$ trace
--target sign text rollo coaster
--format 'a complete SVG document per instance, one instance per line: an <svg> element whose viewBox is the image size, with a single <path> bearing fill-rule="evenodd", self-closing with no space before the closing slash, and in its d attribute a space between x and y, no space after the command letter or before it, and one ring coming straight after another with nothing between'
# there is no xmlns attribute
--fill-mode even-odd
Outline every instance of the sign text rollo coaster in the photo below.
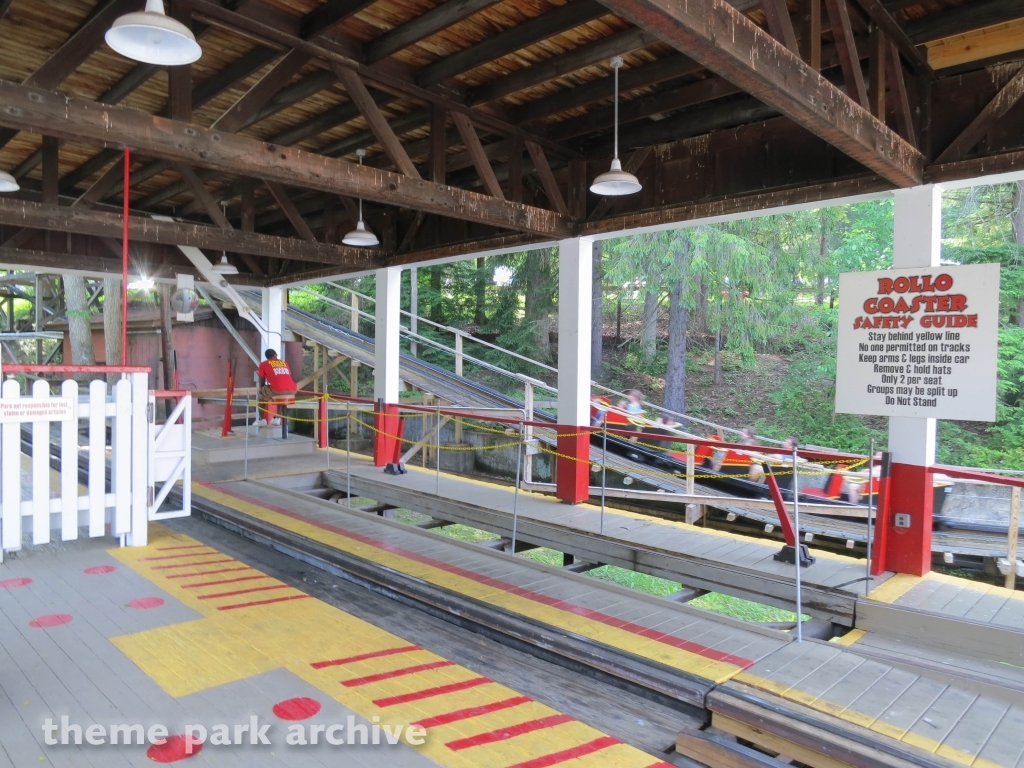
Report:
<svg viewBox="0 0 1024 768"><path fill-rule="evenodd" d="M980 421L995 421L999 293L999 264L986 264L840 274L840 298L835 411L841 413Z"/></svg>
<svg viewBox="0 0 1024 768"><path fill-rule="evenodd" d="M43 422L56 422L67 421L75 418L75 404L71 399L58 397L48 398L38 398L23 397L15 399L0 399L0 423L21 423L38 421Z"/></svg>

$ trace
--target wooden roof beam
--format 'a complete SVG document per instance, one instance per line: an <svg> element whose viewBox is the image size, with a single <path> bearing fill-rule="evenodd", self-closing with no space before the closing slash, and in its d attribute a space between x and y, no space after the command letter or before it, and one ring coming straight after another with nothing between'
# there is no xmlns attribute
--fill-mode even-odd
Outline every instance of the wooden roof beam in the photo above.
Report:
<svg viewBox="0 0 1024 768"><path fill-rule="evenodd" d="M851 100L818 73L809 68L795 55L731 6L712 0L602 0L603 4L639 26L656 33L661 39L772 107L896 185L903 187L921 183L924 159L920 152Z"/></svg>
<svg viewBox="0 0 1024 768"><path fill-rule="evenodd" d="M366 44L364 51L365 61L369 64L382 60L436 33L445 29L482 10L496 4L500 0L449 0L394 28Z"/></svg>
<svg viewBox="0 0 1024 768"><path fill-rule="evenodd" d="M134 215L129 217L129 240L170 245L187 245L218 251L224 250L276 258L285 258L361 268L371 268L379 264L371 254L361 249L238 230L228 231L196 223L158 220ZM0 200L0 225L23 225L38 229L76 233L102 237L121 238L123 225L122 216L118 213L50 205L23 200L5 198Z"/></svg>
<svg viewBox="0 0 1024 768"><path fill-rule="evenodd" d="M937 165L962 160L967 153L976 145L997 120L1007 113L1024 95L1024 66L1019 70L945 150L933 162Z"/></svg>
<svg viewBox="0 0 1024 768"><path fill-rule="evenodd" d="M544 191L553 207L563 216L568 216L568 210L563 196L554 177L546 156L542 148L532 142L526 142L526 148L533 162Z"/></svg>
<svg viewBox="0 0 1024 768"><path fill-rule="evenodd" d="M297 74L310 59L309 53L292 50L283 56L271 69L212 124L212 128L233 133L245 127L261 108Z"/></svg>
<svg viewBox="0 0 1024 768"><path fill-rule="evenodd" d="M907 35L902 26L898 24L880 0L855 0L871 20L889 39L895 43L900 52L917 72L928 75L932 74L931 68L928 64L926 55L920 51Z"/></svg>
<svg viewBox="0 0 1024 768"><path fill-rule="evenodd" d="M263 181L265 185L284 214L302 239L315 242L316 238L306 221L296 208L294 203L289 196L283 185L272 182Z"/></svg>
<svg viewBox="0 0 1024 768"><path fill-rule="evenodd" d="M359 166L306 151L281 147L235 134L227 134L122 108L99 105L89 100L73 98L0 80L0 124L80 142L122 147L127 145L144 155L300 187L363 198L393 206L404 207L500 227L554 236L571 235L570 223L555 213L376 169Z"/></svg>
<svg viewBox="0 0 1024 768"><path fill-rule="evenodd" d="M767 18L767 22L770 34L795 54L799 55L798 44L793 24L788 9L786 0L763 0L762 5Z"/></svg>
<svg viewBox="0 0 1024 768"><path fill-rule="evenodd" d="M866 87L863 76L846 0L825 0L832 31L839 57L848 97L866 109L869 105Z"/></svg>
<svg viewBox="0 0 1024 768"><path fill-rule="evenodd" d="M488 194L500 200L505 200L504 195L477 134L471 122L467 116L460 113L452 113L453 120L461 136L484 187Z"/></svg>

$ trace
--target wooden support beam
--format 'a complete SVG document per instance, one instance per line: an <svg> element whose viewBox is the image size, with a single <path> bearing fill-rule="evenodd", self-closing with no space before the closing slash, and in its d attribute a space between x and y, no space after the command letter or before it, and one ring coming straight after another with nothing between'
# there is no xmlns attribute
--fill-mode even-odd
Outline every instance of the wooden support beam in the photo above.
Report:
<svg viewBox="0 0 1024 768"><path fill-rule="evenodd" d="M568 212L571 218L575 220L581 220L586 218L586 208L588 187L587 180L587 165L585 160L574 160L570 161L569 167Z"/></svg>
<svg viewBox="0 0 1024 768"><path fill-rule="evenodd" d="M328 0L308 14L301 20L301 34L305 37L309 37L323 30L327 30L344 20L356 14L373 3L375 0Z"/></svg>
<svg viewBox="0 0 1024 768"><path fill-rule="evenodd" d="M473 90L468 100L471 105L484 104L566 75L583 68L604 62L614 56L629 53L657 42L657 38L652 32L634 27L560 54L487 83Z"/></svg>
<svg viewBox="0 0 1024 768"><path fill-rule="evenodd" d="M129 216L129 237L133 241L171 245L187 245L219 251L228 250L241 253L331 264L343 267L376 268L380 263L366 250L237 230L227 232L210 226L184 222L158 220L145 217ZM119 239L122 234L122 218L119 214L76 207L62 207L22 200L0 198L0 224L74 233Z"/></svg>
<svg viewBox="0 0 1024 768"><path fill-rule="evenodd" d="M0 0L0 20L2 20L6 15L13 1L14 0Z"/></svg>
<svg viewBox="0 0 1024 768"><path fill-rule="evenodd" d="M193 105L192 100L192 91L193 87L191 65L168 67L168 99L166 112L171 119L187 122L191 122ZM170 16L187 27L191 27L191 11L185 3L176 0L172 4L169 12ZM141 64L136 67L147 66Z"/></svg>
<svg viewBox="0 0 1024 768"><path fill-rule="evenodd" d="M366 44L364 51L365 61L371 64L386 58L478 12L495 4L499 0L449 0L398 26Z"/></svg>
<svg viewBox="0 0 1024 768"><path fill-rule="evenodd" d="M242 188L240 206L240 218L242 231L251 232L255 231L255 182L248 179Z"/></svg>
<svg viewBox="0 0 1024 768"><path fill-rule="evenodd" d="M787 7L786 0L762 0L762 6L767 18L768 29L771 35L795 54L799 55L797 39L790 15Z"/></svg>
<svg viewBox="0 0 1024 768"><path fill-rule="evenodd" d="M292 50L286 54L255 84L212 124L211 128L232 133L237 132L247 125L260 109L298 73L311 58L307 52Z"/></svg>
<svg viewBox="0 0 1024 768"><path fill-rule="evenodd" d="M509 157L509 173L508 177L509 191L509 197L514 202L522 202L523 184L523 154L524 148L522 140L517 137L512 139L512 146Z"/></svg>
<svg viewBox="0 0 1024 768"><path fill-rule="evenodd" d="M884 122L886 117L886 60L888 56L888 42L880 28L874 27L870 34L869 80L868 85L869 105L871 113L879 120Z"/></svg>
<svg viewBox="0 0 1024 768"><path fill-rule="evenodd" d="M238 135L227 134L122 108L99 105L88 100L73 98L0 80L0 123L22 130L35 130L78 142L118 146L127 145L146 155L290 185L373 200L388 205L410 208L506 228L562 237L571 233L569 222L552 212L499 200L487 196L372 168L359 166L301 150L281 147Z"/></svg>
<svg viewBox="0 0 1024 768"><path fill-rule="evenodd" d="M867 108L868 104L867 94L853 32L851 25L847 0L825 0L835 44L839 55L841 67L849 98L861 106Z"/></svg>
<svg viewBox="0 0 1024 768"><path fill-rule="evenodd" d="M299 235L305 240L315 242L316 238L309 226L297 209L283 186L274 182L266 181L264 183L279 206Z"/></svg>
<svg viewBox="0 0 1024 768"><path fill-rule="evenodd" d="M1009 111L1024 95L1024 65L1019 70L945 150L935 159L935 164L947 163L961 160L980 140L993 124Z"/></svg>
<svg viewBox="0 0 1024 768"><path fill-rule="evenodd" d="M890 90L893 98L897 124L897 130L900 136L912 146L916 147L917 143L913 120L913 116L905 83L904 75L899 53L895 45L890 40L887 73Z"/></svg>
<svg viewBox="0 0 1024 768"><path fill-rule="evenodd" d="M350 98L356 105L373 133L400 173L412 179L420 179L418 171L389 124L357 73L350 69L334 64L333 68L335 73L344 86Z"/></svg>
<svg viewBox="0 0 1024 768"><path fill-rule="evenodd" d="M446 175L447 138L446 132L447 128L446 123L447 113L443 106L435 104L431 106L430 123L430 166L431 170L430 177L433 182L439 184L444 184Z"/></svg>
<svg viewBox="0 0 1024 768"><path fill-rule="evenodd" d="M507 30L448 56L421 69L415 80L422 87L428 87L442 82L483 64L497 59L552 36L581 25L607 14L607 10L595 0L575 0L550 11L520 23Z"/></svg>
<svg viewBox="0 0 1024 768"><path fill-rule="evenodd" d="M417 234L420 229L425 218L425 214L420 210L415 216L404 236L398 248L397 252L401 253L411 248Z"/></svg>
<svg viewBox="0 0 1024 768"><path fill-rule="evenodd" d="M858 5L863 9L875 26L889 39L893 42L901 53L918 73L931 74L931 70L926 57L915 45L885 7L880 0L857 0Z"/></svg>
<svg viewBox="0 0 1024 768"><path fill-rule="evenodd" d="M224 231L234 230L223 212L192 168L183 163L174 163L174 169L188 184L192 192L214 224Z"/></svg>
<svg viewBox="0 0 1024 768"><path fill-rule="evenodd" d="M546 156L542 148L532 142L526 142L526 147L531 157L545 193L554 209L563 216L568 216L568 210L561 192L552 172Z"/></svg>
<svg viewBox="0 0 1024 768"><path fill-rule="evenodd" d="M453 112L452 118L473 161L474 166L488 194L500 200L505 200L504 195L473 125L468 116Z"/></svg>
<svg viewBox="0 0 1024 768"><path fill-rule="evenodd" d="M605 5L639 26L651 29L663 40L741 88L898 186L911 186L921 182L924 159L920 153L864 110L851 108L844 94L730 5L713 0L603 0Z"/></svg>
<svg viewBox="0 0 1024 768"><path fill-rule="evenodd" d="M814 70L820 72L822 65L822 0L805 0L805 11L801 43L803 48L802 55L807 64Z"/></svg>

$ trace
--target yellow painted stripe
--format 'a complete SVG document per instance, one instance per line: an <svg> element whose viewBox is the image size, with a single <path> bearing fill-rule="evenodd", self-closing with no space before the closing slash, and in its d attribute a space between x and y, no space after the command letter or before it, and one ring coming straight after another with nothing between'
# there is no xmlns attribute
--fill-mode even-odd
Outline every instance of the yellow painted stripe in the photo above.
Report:
<svg viewBox="0 0 1024 768"><path fill-rule="evenodd" d="M173 547L194 545L197 541L158 525L150 526L150 547L111 549L111 555L202 614L203 618L115 638L111 641L172 696L180 697L279 668L287 669L363 717L394 726L520 696L517 692L495 682L393 706L381 706L374 702L384 698L481 677L478 673L455 664L351 687L342 686L343 681L444 659L426 650L377 657L340 666L313 669L312 663L407 646L411 643L313 598L223 612L182 585L193 580L172 578L179 570L154 570L162 561L147 560ZM432 728L419 752L440 765L462 768L484 764L499 768L586 744L605 735L576 720L492 744L456 751L445 746L448 742L560 713L542 703L529 701L512 708ZM603 765L642 768L656 762L650 755L625 744L597 752L593 761L566 763L576 765ZM230 561L212 566L195 566L194 571L244 567L241 563L217 552L218 558ZM230 579L232 572L216 576ZM254 568L245 575L260 574Z"/></svg>
<svg viewBox="0 0 1024 768"><path fill-rule="evenodd" d="M682 649L548 605L506 591L350 538L315 525L268 509L254 502L247 501L206 486L195 486L194 493L217 503L341 551L357 555L381 565L497 607L502 608L564 630L596 639L603 643L719 683L728 680L740 669L737 665L713 659Z"/></svg>
<svg viewBox="0 0 1024 768"><path fill-rule="evenodd" d="M895 574L879 586L873 589L867 599L877 602L888 603L893 603L922 581L922 577L915 576L908 574Z"/></svg>
<svg viewBox="0 0 1024 768"><path fill-rule="evenodd" d="M858 629L851 630L841 637L833 638L830 642L834 644L845 646L851 646L861 639L866 634L864 630Z"/></svg>

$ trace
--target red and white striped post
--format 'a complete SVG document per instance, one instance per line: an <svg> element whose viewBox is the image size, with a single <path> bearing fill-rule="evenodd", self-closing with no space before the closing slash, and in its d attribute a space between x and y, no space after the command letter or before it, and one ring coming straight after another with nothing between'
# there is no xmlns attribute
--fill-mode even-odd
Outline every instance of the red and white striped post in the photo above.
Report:
<svg viewBox="0 0 1024 768"><path fill-rule="evenodd" d="M376 271L374 397L378 404L374 420L375 435L374 444L374 466L384 466L394 460L399 424L398 410L400 377L399 373L400 331L401 268L385 268Z"/></svg>

